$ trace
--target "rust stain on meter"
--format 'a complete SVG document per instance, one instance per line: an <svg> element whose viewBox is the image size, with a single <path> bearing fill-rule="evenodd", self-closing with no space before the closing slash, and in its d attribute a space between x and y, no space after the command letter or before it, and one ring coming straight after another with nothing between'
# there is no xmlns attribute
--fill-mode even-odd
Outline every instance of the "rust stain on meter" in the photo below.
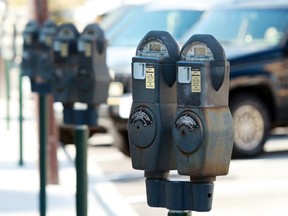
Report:
<svg viewBox="0 0 288 216"><path fill-rule="evenodd" d="M200 93L201 91L201 76L200 69L191 68L192 76L191 87L191 91L196 93Z"/></svg>
<svg viewBox="0 0 288 216"><path fill-rule="evenodd" d="M155 89L155 69L154 67L150 65L146 65L146 89Z"/></svg>

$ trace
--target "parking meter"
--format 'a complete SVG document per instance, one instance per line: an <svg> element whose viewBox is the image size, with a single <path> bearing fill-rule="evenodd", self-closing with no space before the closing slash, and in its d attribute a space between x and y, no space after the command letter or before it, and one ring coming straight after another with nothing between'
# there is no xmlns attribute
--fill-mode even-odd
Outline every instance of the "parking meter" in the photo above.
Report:
<svg viewBox="0 0 288 216"><path fill-rule="evenodd" d="M37 73L38 69L39 45L39 25L37 21L33 20L30 20L26 25L23 32L23 50L21 66L22 74L24 76L28 76L30 79L31 83L32 91L34 91L33 86L34 81L35 83L35 77Z"/></svg>
<svg viewBox="0 0 288 216"><path fill-rule="evenodd" d="M59 26L56 34L53 41L53 51L54 71L52 77L52 90L54 97L55 102L61 102L65 105L70 105L77 101L77 89L75 85L75 77L77 72L78 60L77 42L79 35L79 33L74 24L70 23L66 23Z"/></svg>
<svg viewBox="0 0 288 216"><path fill-rule="evenodd" d="M40 30L39 35L39 57L38 66L39 70L36 79L39 83L48 83L50 84L52 77L54 69L53 56L53 50L52 52L53 44L53 40L55 36L57 31L57 27L56 23L50 20L46 20L43 24Z"/></svg>
<svg viewBox="0 0 288 216"><path fill-rule="evenodd" d="M176 74L176 62L179 58L179 48L177 43L169 33L164 31L150 31L144 37L138 45L136 52L136 56L132 58L132 97L133 101L128 122L128 130L130 150L133 169L145 170L146 174L151 173L164 173L176 168L176 164L174 158L171 129L173 125L173 118L176 108L176 90L175 86Z"/></svg>
<svg viewBox="0 0 288 216"><path fill-rule="evenodd" d="M15 60L16 64L20 64L22 60L23 52L23 43L24 41L23 34L25 27L28 22L28 18L25 17L27 16L19 15L16 20L15 23L17 23L17 25L15 25L16 29L15 44L15 52L16 50L15 56Z"/></svg>
<svg viewBox="0 0 288 216"><path fill-rule="evenodd" d="M106 62L106 52L107 42L105 38L104 33L100 26L96 24L88 24L85 28L80 36L78 40L79 64L78 69L75 80L77 84L78 94L78 101L82 103L93 105L98 105L102 103L106 103L107 98L110 79L108 69Z"/></svg>
<svg viewBox="0 0 288 216"><path fill-rule="evenodd" d="M211 182L219 175L227 175L231 156L233 144L233 126L232 119L228 105L229 81L229 63L226 59L225 53L222 47L216 39L211 35L193 35L185 44L182 48L180 54L181 60L177 62L177 110L173 130L173 136L175 147L178 174L190 176L192 182Z"/></svg>
<svg viewBox="0 0 288 216"><path fill-rule="evenodd" d="M7 14L4 18L1 28L1 55L3 59L7 61L11 61L14 60L15 56L15 47L16 27L16 23L15 15L13 14Z"/></svg>

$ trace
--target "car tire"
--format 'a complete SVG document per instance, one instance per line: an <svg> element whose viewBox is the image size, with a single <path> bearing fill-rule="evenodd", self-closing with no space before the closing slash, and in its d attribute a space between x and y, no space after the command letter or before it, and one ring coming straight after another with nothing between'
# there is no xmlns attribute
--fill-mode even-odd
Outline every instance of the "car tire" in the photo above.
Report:
<svg viewBox="0 0 288 216"><path fill-rule="evenodd" d="M119 123L118 119L117 119L110 117L110 119L108 127L108 133L110 133L113 139L113 145L122 153L126 156L130 157L130 152L128 136L127 126L122 126L124 125L124 121L120 121ZM127 124L126 122L125 124Z"/></svg>
<svg viewBox="0 0 288 216"><path fill-rule="evenodd" d="M270 124L270 117L269 112L266 105L256 96L252 94L242 94L233 96L230 100L230 108L233 119L234 125L234 144L232 157L239 158L250 157L258 155L263 151L263 147L267 139L269 134Z"/></svg>
<svg viewBox="0 0 288 216"><path fill-rule="evenodd" d="M112 136L114 141L113 142L114 146L122 153L126 156L130 157L130 151L129 147L128 134L127 130L125 131L114 130L116 129L110 131L110 132Z"/></svg>

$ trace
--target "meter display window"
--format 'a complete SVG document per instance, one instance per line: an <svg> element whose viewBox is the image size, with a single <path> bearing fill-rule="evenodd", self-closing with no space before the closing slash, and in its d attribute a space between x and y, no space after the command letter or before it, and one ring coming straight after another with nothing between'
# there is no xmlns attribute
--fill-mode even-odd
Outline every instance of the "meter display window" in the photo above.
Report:
<svg viewBox="0 0 288 216"><path fill-rule="evenodd" d="M137 54L138 56L153 57L161 58L165 57L169 57L169 54L167 48L161 41L156 40L152 40L147 43L145 43L137 50Z"/></svg>
<svg viewBox="0 0 288 216"><path fill-rule="evenodd" d="M214 59L213 53L212 52L210 48L205 44L201 42L197 41L194 42L190 44L192 45L186 47L183 51L182 54L182 56L183 60L190 61L213 61Z"/></svg>

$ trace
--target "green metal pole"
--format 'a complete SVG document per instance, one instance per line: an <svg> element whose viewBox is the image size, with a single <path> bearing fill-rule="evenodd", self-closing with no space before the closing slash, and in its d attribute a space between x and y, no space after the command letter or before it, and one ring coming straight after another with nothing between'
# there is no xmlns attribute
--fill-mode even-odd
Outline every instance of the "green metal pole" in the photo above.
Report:
<svg viewBox="0 0 288 216"><path fill-rule="evenodd" d="M11 129L10 128L10 62L8 60L4 60L5 71L6 83L6 116L7 130Z"/></svg>
<svg viewBox="0 0 288 216"><path fill-rule="evenodd" d="M39 153L40 173L40 204L40 216L45 216L46 214L46 162L46 156L47 136L47 96L44 94L39 94L39 136L40 146Z"/></svg>
<svg viewBox="0 0 288 216"><path fill-rule="evenodd" d="M169 210L168 215L169 216L191 216L192 215L191 211L177 211Z"/></svg>
<svg viewBox="0 0 288 216"><path fill-rule="evenodd" d="M76 126L75 129L75 136L76 154L76 158L75 162L76 168L76 215L79 216L87 216L87 210L88 206L87 201L87 145L88 133L88 129L86 125L82 125L80 126Z"/></svg>
<svg viewBox="0 0 288 216"><path fill-rule="evenodd" d="M20 69L19 74L19 165L22 166L23 164L23 103L22 80L22 73Z"/></svg>

